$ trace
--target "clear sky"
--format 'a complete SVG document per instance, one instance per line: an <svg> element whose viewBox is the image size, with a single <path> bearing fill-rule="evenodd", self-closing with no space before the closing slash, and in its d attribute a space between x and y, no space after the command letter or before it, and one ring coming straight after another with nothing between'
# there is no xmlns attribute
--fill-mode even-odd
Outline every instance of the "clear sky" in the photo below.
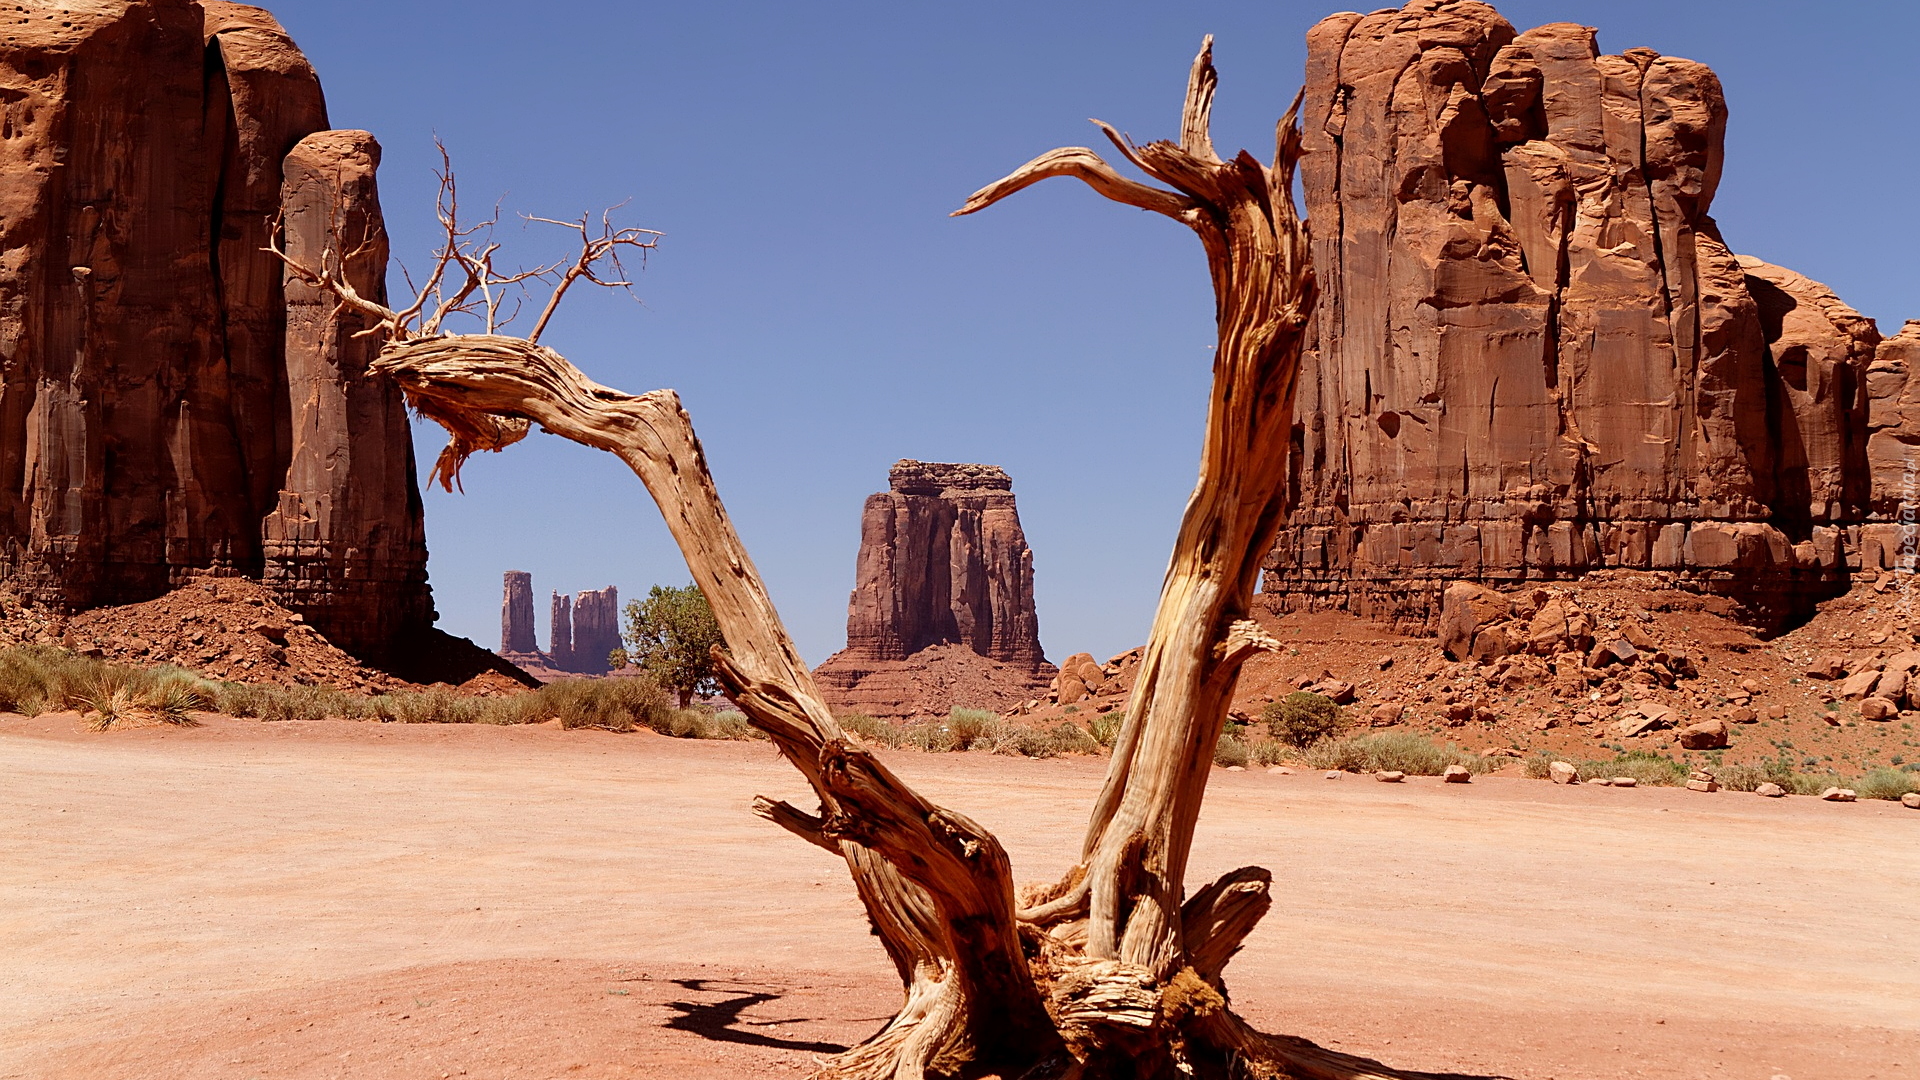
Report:
<svg viewBox="0 0 1920 1080"><path fill-rule="evenodd" d="M643 304L613 294L572 297L543 339L599 381L630 391L675 387L690 409L725 500L805 657L816 664L842 645L862 504L897 458L995 463L1010 470L1034 556L1042 639L1053 660L1082 649L1103 657L1144 640L1177 519L1194 474L1212 339L1211 300L1197 241L1173 222L1108 203L1073 181L1050 181L976 217L947 218L969 192L1052 146L1097 144L1096 116L1143 140L1174 135L1187 67L1203 33L1214 33L1221 80L1213 136L1222 149L1271 150L1273 124L1300 83L1306 29L1335 8L1320 3L1084 2L967 3L284 0L269 5L320 70L334 126L371 129L386 148L380 184L396 255L417 267L432 244L433 136L448 144L470 205L560 217L630 199L624 220L666 233L638 282ZM1595 24L1609 53L1640 45L1711 64L1725 85L1731 113L1726 170L1713 211L1732 246L1822 280L1890 333L1920 312L1919 94L1912 61L1920 4L1532 0L1497 5L1519 29L1557 20ZM618 585L624 599L688 576L643 487L611 456L541 435L468 464L463 495L425 493L431 576L443 627L495 647L502 571L532 571L544 645L546 593ZM499 235L529 263L565 253L557 231L512 220ZM431 424L416 431L423 468L442 443Z"/></svg>

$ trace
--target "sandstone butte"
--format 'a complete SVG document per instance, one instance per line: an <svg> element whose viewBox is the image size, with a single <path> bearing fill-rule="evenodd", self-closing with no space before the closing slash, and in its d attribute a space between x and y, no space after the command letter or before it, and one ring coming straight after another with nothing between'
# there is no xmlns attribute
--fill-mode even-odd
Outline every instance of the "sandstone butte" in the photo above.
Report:
<svg viewBox="0 0 1920 1080"><path fill-rule="evenodd" d="M950 703L1004 710L1045 685L1054 673L1040 646L1033 588L1033 557L1021 527L1009 474L996 466L900 460L890 469L889 490L869 497L864 505L855 584L849 603L847 646L814 671L820 686L834 706L886 719L946 711Z"/></svg>
<svg viewBox="0 0 1920 1080"><path fill-rule="evenodd" d="M1721 175L1728 112L1717 77L1705 65L1640 48L1603 55L1593 28L1560 22L1519 33L1489 5L1465 0L1416 0L1397 10L1329 16L1308 33L1302 176L1322 294L1298 387L1291 469L1294 510L1265 565L1263 591L1279 609L1337 607L1410 628L1432 625L1446 583L1463 579L1501 586L1613 569L1660 571L1779 620L1843 589L1851 571L1895 566L1902 506L1915 503L1915 444L1920 442L1920 322L1889 339L1817 281L1731 250L1708 211Z"/></svg>
<svg viewBox="0 0 1920 1080"><path fill-rule="evenodd" d="M383 300L387 248L375 180L381 149L368 132L330 130L320 84L312 67L266 11L215 0L100 0L48 13L43 4L0 16L0 250L0 581L31 600L68 610L147 600L206 571L254 577L338 644L373 660L433 620L421 507L406 417L396 387L363 374L378 342L352 336L364 323L287 276L266 246L278 217L289 253L310 258L334 218L348 235L368 241L348 269L359 290Z"/></svg>
<svg viewBox="0 0 1920 1080"><path fill-rule="evenodd" d="M503 576L501 657L540 677L556 677L566 674L603 674L609 670L608 654L623 645L619 625L619 600L616 586L583 591L574 596L555 592L550 595L550 647L543 653L537 648L531 573L507 570Z"/></svg>

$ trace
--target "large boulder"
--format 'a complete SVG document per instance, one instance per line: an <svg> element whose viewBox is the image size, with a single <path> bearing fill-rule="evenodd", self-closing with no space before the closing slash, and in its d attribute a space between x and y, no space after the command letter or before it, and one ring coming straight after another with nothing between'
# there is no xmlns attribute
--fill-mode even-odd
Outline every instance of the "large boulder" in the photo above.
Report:
<svg viewBox="0 0 1920 1080"><path fill-rule="evenodd" d="M1511 615L1511 603L1497 590L1469 582L1456 582L1445 589L1439 623L1439 636L1442 649L1451 659L1464 660L1475 655L1487 660L1505 654L1514 643L1502 632L1496 645L1492 636L1476 650L1475 641L1487 630L1508 620Z"/></svg>

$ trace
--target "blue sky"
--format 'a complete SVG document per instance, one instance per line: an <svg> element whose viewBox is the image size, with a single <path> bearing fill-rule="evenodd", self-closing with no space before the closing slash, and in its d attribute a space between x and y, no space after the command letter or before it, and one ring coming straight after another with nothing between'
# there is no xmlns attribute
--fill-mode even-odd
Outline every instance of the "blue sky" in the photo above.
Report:
<svg viewBox="0 0 1920 1080"><path fill-rule="evenodd" d="M1179 512L1193 478L1212 340L1211 303L1198 243L1174 223L1108 203L1074 182L1051 181L974 218L946 218L969 192L1047 148L1097 143L1096 115L1143 140L1174 134L1187 66L1203 33L1214 33L1221 80L1213 132L1220 148L1271 148L1271 126L1299 85L1308 26L1334 9L1317 3L725 3L292 0L269 5L321 71L334 126L371 129L385 146L381 188L396 255L416 267L432 244L434 135L450 147L469 206L503 197L509 253L535 262L566 251L558 231L510 218L520 212L562 217L630 199L624 220L666 233L639 280L640 304L620 295L573 295L542 339L600 381L633 392L673 386L688 403L722 493L803 654L815 664L841 646L862 504L897 458L991 462L1011 471L1034 556L1042 638L1052 659L1085 649L1103 657L1143 641ZM1518 28L1559 20L1597 25L1607 52L1643 45L1710 64L1724 81L1731 110L1726 171L1713 211L1733 247L1821 279L1890 333L1920 312L1920 221L1911 186L1920 171L1911 44L1920 38L1920 5L1894 4L1536 2L1497 5ZM613 457L538 434L505 453L468 464L463 495L425 493L432 579L443 628L495 646L502 571L533 572L544 644L546 592L686 582L685 567L639 482ZM440 448L438 428L416 430L423 466Z"/></svg>

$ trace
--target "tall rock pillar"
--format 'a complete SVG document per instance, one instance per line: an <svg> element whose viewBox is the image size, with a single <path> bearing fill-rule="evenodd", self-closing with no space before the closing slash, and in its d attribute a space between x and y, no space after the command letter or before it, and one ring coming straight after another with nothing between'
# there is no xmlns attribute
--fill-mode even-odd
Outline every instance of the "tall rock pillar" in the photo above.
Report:
<svg viewBox="0 0 1920 1080"><path fill-rule="evenodd" d="M424 527L407 419L398 386L367 372L380 344L374 337L354 337L369 321L363 314L338 311L333 297L287 273L283 286L287 300L285 361L290 423L290 461L277 506L264 522L264 580L344 647L360 653L377 653L410 629L429 626L434 616L426 581ZM282 203L284 241L289 258L312 264L333 235L349 248L346 277L365 296L384 304L387 243L374 180L381 150L371 134L363 131L324 131L303 139L285 158Z"/></svg>
<svg viewBox="0 0 1920 1080"><path fill-rule="evenodd" d="M537 652L531 573L522 571L508 571L503 574L502 654L531 654Z"/></svg>

